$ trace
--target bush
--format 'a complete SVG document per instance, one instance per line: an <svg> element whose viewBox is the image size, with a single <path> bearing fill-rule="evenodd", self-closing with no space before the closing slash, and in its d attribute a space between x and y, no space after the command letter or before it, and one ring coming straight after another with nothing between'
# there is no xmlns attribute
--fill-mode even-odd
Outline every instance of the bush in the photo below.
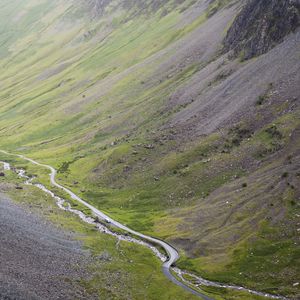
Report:
<svg viewBox="0 0 300 300"><path fill-rule="evenodd" d="M265 95L260 95L258 98L257 102L256 100L256 105L258 106L262 105L267 98L267 96Z"/></svg>

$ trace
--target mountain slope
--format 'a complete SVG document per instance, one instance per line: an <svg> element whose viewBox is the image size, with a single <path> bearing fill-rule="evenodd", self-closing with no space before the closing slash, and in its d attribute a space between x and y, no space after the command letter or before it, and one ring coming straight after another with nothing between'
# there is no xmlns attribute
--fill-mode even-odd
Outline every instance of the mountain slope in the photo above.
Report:
<svg viewBox="0 0 300 300"><path fill-rule="evenodd" d="M59 171L60 180L88 201L133 228L168 240L182 251L183 258L178 264L210 278L251 287L267 292L283 294L298 298L299 286L294 286L296 275L299 275L299 236L297 232L299 208L299 37L299 1L248 1L149 1L94 0L86 1L11 1L3 0L0 42L0 115L0 148L22 153L55 166ZM272 264L280 256L279 263Z"/></svg>

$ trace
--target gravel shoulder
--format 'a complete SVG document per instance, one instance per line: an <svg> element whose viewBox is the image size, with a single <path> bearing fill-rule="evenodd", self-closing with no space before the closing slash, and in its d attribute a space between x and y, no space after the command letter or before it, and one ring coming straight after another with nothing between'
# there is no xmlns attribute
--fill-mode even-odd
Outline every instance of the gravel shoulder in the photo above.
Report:
<svg viewBox="0 0 300 300"><path fill-rule="evenodd" d="M89 260L89 254L81 249L80 243L74 240L61 230L46 222L40 217L30 212L14 203L5 195L0 192L0 299L92 299L91 295L87 295L85 291L76 283L77 280L88 275L85 269Z"/></svg>

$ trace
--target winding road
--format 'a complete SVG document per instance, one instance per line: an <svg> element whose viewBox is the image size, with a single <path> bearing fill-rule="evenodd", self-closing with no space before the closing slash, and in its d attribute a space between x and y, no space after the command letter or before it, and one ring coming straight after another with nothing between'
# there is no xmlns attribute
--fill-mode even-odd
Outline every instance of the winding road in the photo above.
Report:
<svg viewBox="0 0 300 300"><path fill-rule="evenodd" d="M96 216L103 221L108 222L116 227L134 235L143 239L151 243L161 246L165 250L168 255L168 260L163 263L163 272L167 278L175 284L183 288L189 292L205 300L213 300L213 299L193 289L183 282L179 281L171 272L171 267L179 258L179 254L177 250L173 247L167 243L163 241L141 233L133 230L126 226L114 220L110 217L82 199L70 190L58 183L57 183L55 179L57 172L53 167L48 165L39 163L31 159L19 154L15 154L9 153L3 150L0 150L3 153L7 155L13 155L30 162L33 164L49 169L51 171L50 176L50 180L51 184L63 190L70 195L72 199L78 201L83 205L91 210L94 214Z"/></svg>
<svg viewBox="0 0 300 300"><path fill-rule="evenodd" d="M214 299L192 288L191 283L182 276L186 274L194 278L198 283L196 286L202 285L220 288L225 288L234 290L247 292L251 294L272 299L288 300L288 298L278 295L274 295L253 290L244 287L224 284L207 280L185 271L172 267L173 264L180 258L177 250L169 244L164 241L141 233L133 230L113 219L107 215L85 201L72 192L72 191L56 182L55 178L57 173L55 169L48 165L39 163L31 159L19 154L13 154L3 150L0 150L4 154L18 157L34 164L48 169L51 171L50 176L50 180L51 184L63 190L71 196L71 198L79 202L83 205L88 208L100 219L137 237L139 237L143 240L136 240L136 242L144 240L151 243L146 244L148 247L154 244L162 247L167 252L167 259L163 264L162 269L164 274L170 281L186 290L187 291L205 300L212 300ZM36 184L36 186L49 193L54 197L58 198L49 190L40 184ZM0 162L4 164L4 169L10 170L10 164L6 162ZM178 280L173 274L175 273L182 280ZM82 214L83 213L72 209L71 211L74 212ZM29 178L23 174L24 170L21 170L24 178ZM104 231L109 234L115 235L111 232ZM152 247L152 250L157 248Z"/></svg>

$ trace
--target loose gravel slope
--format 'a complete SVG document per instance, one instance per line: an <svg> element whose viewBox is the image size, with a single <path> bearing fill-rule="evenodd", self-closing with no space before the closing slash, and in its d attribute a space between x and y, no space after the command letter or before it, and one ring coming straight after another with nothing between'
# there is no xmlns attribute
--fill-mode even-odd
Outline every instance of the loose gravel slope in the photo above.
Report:
<svg viewBox="0 0 300 300"><path fill-rule="evenodd" d="M80 288L71 283L70 277L73 282L81 277L85 273L84 266L88 259L88 253L82 251L80 244L37 216L11 202L7 196L0 194L0 299L86 299L87 294ZM89 294L89 299L93 298Z"/></svg>

